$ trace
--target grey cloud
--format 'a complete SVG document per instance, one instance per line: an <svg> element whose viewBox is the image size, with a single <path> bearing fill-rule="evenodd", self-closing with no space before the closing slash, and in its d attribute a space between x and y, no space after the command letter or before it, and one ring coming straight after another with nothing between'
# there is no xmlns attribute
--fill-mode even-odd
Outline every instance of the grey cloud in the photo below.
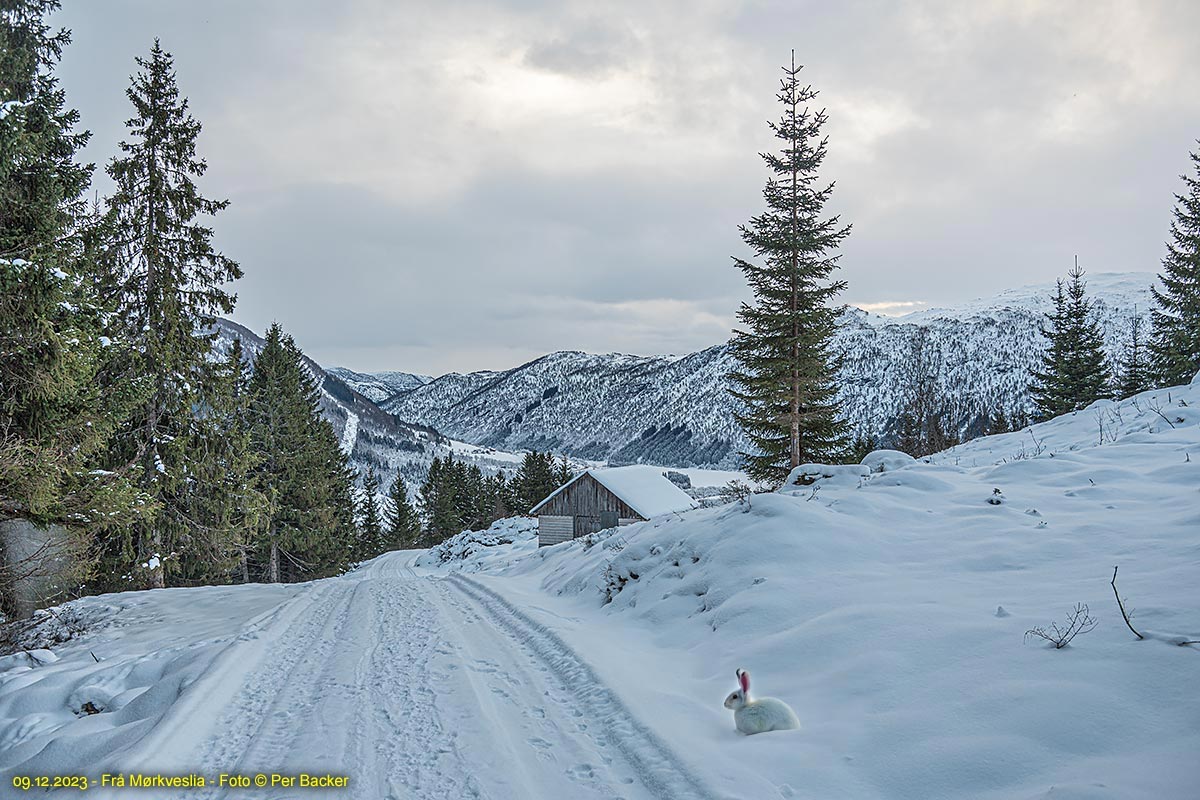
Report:
<svg viewBox="0 0 1200 800"><path fill-rule="evenodd" d="M571 75L588 77L598 75L626 65L640 44L632 31L625 25L607 23L600 20L589 20L567 34L532 43L524 56L526 63L547 70Z"/></svg>
<svg viewBox="0 0 1200 800"><path fill-rule="evenodd" d="M441 371L510 366L556 348L648 353L697 349L721 341L746 290L728 257L746 254L735 228L761 209L762 164L755 153L775 145L764 122L778 115L773 92L791 47L829 112L830 155L822 177L838 182L831 208L855 227L843 251L844 300L870 303L921 300L942 305L1063 273L1075 253L1090 271L1156 269L1180 172L1200 130L1200 95L1187 90L1200 68L1200 7L1193 3L856 2L821 6L783 2L613 3L601 17L586 3L255 2L163 3L153 0L69 3L57 20L75 30L59 76L95 136L87 155L101 164L114 150L129 111L123 93L134 60L157 34L176 56L181 87L205 128L199 147L211 164L201 188L234 204L214 222L220 246L246 268L236 318L257 329L278 318L318 361L367 370Z"/></svg>

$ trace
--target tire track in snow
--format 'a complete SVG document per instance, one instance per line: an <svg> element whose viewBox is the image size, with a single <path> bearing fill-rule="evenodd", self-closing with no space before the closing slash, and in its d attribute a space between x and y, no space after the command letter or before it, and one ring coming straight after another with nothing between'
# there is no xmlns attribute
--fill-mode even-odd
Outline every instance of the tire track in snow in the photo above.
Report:
<svg viewBox="0 0 1200 800"><path fill-rule="evenodd" d="M346 764L358 764L355 797L383 800L484 798L483 793L458 752L456 732L448 729L439 716L434 690L422 679L441 644L440 632L434 623L436 616L419 590L427 585L407 569L405 577L372 581L372 630L378 638L358 680L372 690L362 693L356 729L370 732L359 736L355 753L348 751Z"/></svg>
<svg viewBox="0 0 1200 800"><path fill-rule="evenodd" d="M438 618L421 592L428 584L382 558L362 573L315 583L306 601L268 634L269 655L248 674L220 714L212 734L193 750L193 767L215 778L221 772L232 774L326 772L350 775L349 789L319 792L321 796L383 800L484 798L457 749L457 733L442 726L433 690L420 679L439 645ZM176 795L195 800L249 796L244 789L208 788ZM266 789L264 798L312 798L312 790ZM190 732L184 727L175 734L186 738Z"/></svg>
<svg viewBox="0 0 1200 800"><path fill-rule="evenodd" d="M639 721L628 708L596 674L594 670L555 633L527 616L498 594L475 581L454 573L446 580L482 610L489 621L509 634L514 641L514 649L522 647L547 668L549 673L566 691L568 702L575 704L583 715L600 726L644 786L660 800L715 800L718 796L693 774L692 769L655 734Z"/></svg>

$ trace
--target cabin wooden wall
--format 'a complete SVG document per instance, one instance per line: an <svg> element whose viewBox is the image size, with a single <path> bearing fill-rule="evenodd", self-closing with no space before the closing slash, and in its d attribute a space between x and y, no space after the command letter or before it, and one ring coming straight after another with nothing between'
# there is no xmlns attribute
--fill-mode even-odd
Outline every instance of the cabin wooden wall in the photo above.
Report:
<svg viewBox="0 0 1200 800"><path fill-rule="evenodd" d="M545 505L538 509L539 521L539 546L551 545L601 530L601 512L614 512L621 526L644 519L640 515L596 480L589 474L585 474L557 495Z"/></svg>
<svg viewBox="0 0 1200 800"><path fill-rule="evenodd" d="M538 514L548 516L599 517L601 512L608 511L616 512L619 518L630 519L643 519L640 515L597 481L589 474L585 474L557 495L544 506L538 509Z"/></svg>
<svg viewBox="0 0 1200 800"><path fill-rule="evenodd" d="M539 515L539 529L538 533L539 539L539 547L557 544L571 540L574 536L574 522L572 517L566 516L557 516Z"/></svg>

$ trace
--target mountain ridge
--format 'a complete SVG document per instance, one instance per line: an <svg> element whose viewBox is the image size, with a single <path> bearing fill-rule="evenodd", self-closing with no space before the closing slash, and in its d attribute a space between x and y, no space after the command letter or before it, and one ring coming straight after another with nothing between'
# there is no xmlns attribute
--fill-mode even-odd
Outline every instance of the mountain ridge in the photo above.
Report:
<svg viewBox="0 0 1200 800"><path fill-rule="evenodd" d="M591 354L579 351L553 351L508 369L446 374L404 389L375 402L401 419L429 426L454 439L503 450L554 449L580 458L622 463L650 462L679 466L734 467L746 442L733 417L737 409L727 376L734 363L727 342L684 355ZM1050 305L1054 282L1016 287L955 306L925 309L892 318L847 306L843 310L834 348L842 355L840 400L854 432L888 440L915 370L928 375L962 408L953 423L965 435L971 435L994 409L1010 414L1029 410L1028 374L1043 349L1038 327ZM1097 273L1085 276L1106 338L1106 351L1114 364L1133 314L1148 311L1153 272ZM354 375L371 375L333 368L353 388Z"/></svg>

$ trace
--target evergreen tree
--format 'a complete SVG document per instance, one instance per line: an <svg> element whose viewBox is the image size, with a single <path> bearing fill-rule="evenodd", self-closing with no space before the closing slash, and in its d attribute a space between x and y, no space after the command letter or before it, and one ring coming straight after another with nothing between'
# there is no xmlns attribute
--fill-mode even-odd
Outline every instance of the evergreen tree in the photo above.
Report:
<svg viewBox="0 0 1200 800"><path fill-rule="evenodd" d="M737 420L759 452L743 453L747 471L753 479L779 483L800 463L834 460L844 447L844 425L837 416L834 363L829 349L838 312L828 304L846 283L829 279L838 262L837 249L850 232L837 216L822 218L822 210L832 193L833 185L819 186L817 173L826 155L827 140L820 135L827 118L823 110L814 112L807 105L818 93L799 82L793 54L792 67L785 67L778 98L784 107L781 120L769 126L783 145L781 152L761 154L771 173L763 193L768 209L740 229L742 237L761 263L734 258L753 290L754 304L743 304L737 316L745 328L734 332L731 349L741 366L729 375L740 388L732 393L745 405Z"/></svg>
<svg viewBox="0 0 1200 800"><path fill-rule="evenodd" d="M574 476L574 472L566 456L564 455L560 458L556 479L559 486L563 485L569 482Z"/></svg>
<svg viewBox="0 0 1200 800"><path fill-rule="evenodd" d="M71 35L65 29L53 33L43 20L60 6L57 0L10 0L0 7L0 519L23 518L38 524L56 523L72 529L71 556L78 558L89 545L91 534L122 529L151 505L137 495L123 471L100 471L98 460L129 401L129 392L102 392L100 383L110 352L100 334L104 309L92 292L80 233L86 209L81 199L93 167L76 163L75 156L90 134L75 130L79 113L66 107L65 95L52 74ZM0 573L0 591L7 580Z"/></svg>
<svg viewBox="0 0 1200 800"><path fill-rule="evenodd" d="M1067 299L1063 280L1057 279L1052 309L1039 331L1048 344L1041 357L1042 368L1033 372L1030 388L1031 398L1040 417L1048 419L1071 410L1072 404L1065 367L1069 360L1071 345L1069 334L1070 321L1067 314Z"/></svg>
<svg viewBox="0 0 1200 800"><path fill-rule="evenodd" d="M260 489L267 498L269 513L252 550L256 571L271 582L300 580L338 573L350 563L355 535L353 473L329 422L321 415L318 388L293 340L276 323L268 330L263 347L256 360L250 383L250 426L252 441L262 461L256 471Z"/></svg>
<svg viewBox="0 0 1200 800"><path fill-rule="evenodd" d="M1116 389L1119 397L1129 397L1152 388L1146 354L1146 347L1142 334L1142 317L1136 313L1135 307L1135 313L1130 322L1129 338L1127 340L1119 363Z"/></svg>
<svg viewBox="0 0 1200 800"><path fill-rule="evenodd" d="M247 551L266 515L266 500L258 488L256 472L262 458L254 448L250 426L250 372L240 337L235 338L229 352L214 371L215 382L208 388L206 405L195 421L187 446L190 468L188 489L179 493L179 510L192 523L185 527L177 548L185 555L176 560L177 582L189 584L226 583L232 575L244 582L249 580Z"/></svg>
<svg viewBox="0 0 1200 800"><path fill-rule="evenodd" d="M864 458L872 452L879 449L876 437L870 434L866 434L853 437L843 459L848 464L856 464L861 463Z"/></svg>
<svg viewBox="0 0 1200 800"><path fill-rule="evenodd" d="M460 494L463 472L462 464L449 457L445 460L435 457L432 462L426 479L421 488L420 499L422 512L427 522L426 530L431 544L439 543L463 530L461 513L462 509Z"/></svg>
<svg viewBox="0 0 1200 800"><path fill-rule="evenodd" d="M388 505L386 545L385 549L392 550L408 549L417 546L421 535L420 519L417 511L409 500L407 487L402 475L398 474L388 493Z"/></svg>
<svg viewBox="0 0 1200 800"><path fill-rule="evenodd" d="M556 466L552 454L532 451L525 454L520 467L510 484L510 505L517 514L527 514L538 503L561 486L564 481L560 481L562 474Z"/></svg>
<svg viewBox="0 0 1200 800"><path fill-rule="evenodd" d="M361 561L375 557L387 549L384 532L384 523L378 497L380 486L379 478L372 466L368 466L368 470L363 482L359 514L360 520L356 558Z"/></svg>
<svg viewBox="0 0 1200 800"><path fill-rule="evenodd" d="M509 489L506 474L502 471L485 479L483 504L486 512L486 525L490 526L492 522L508 517L512 512L508 505Z"/></svg>
<svg viewBox="0 0 1200 800"><path fill-rule="evenodd" d="M235 298L222 287L242 275L239 265L212 249L212 230L197 220L226 208L227 202L202 198L193 179L205 173L206 163L196 155L195 141L201 126L188 112L188 102L179 95L171 56L155 40L149 59L136 58L139 69L126 93L136 113L127 123L130 139L119 144L124 156L113 159L107 170L117 189L108 202L108 223L113 236L108 258L118 294L117 335L133 344L141 359L136 370L145 384L147 397L124 432L115 455L119 463L128 460L139 464L141 489L159 504L159 513L138 527L135 544L138 561L146 567L149 586L165 586L168 571L181 559L206 557L204 553L188 551L185 542L222 535L234 544L240 532L235 529L216 530L217 519L190 519L186 510L197 506L188 495L200 486L196 477L212 468L199 462L226 447L203 438L218 431L199 423L197 412L218 383L208 358L216 334L210 330L216 314L232 312Z"/></svg>
<svg viewBox="0 0 1200 800"><path fill-rule="evenodd" d="M1190 154L1195 175L1182 175L1186 193L1177 195L1170 231L1171 239L1159 278L1163 288L1151 287L1157 307L1152 312L1153 335L1150 345L1153 372L1160 386L1171 386L1188 383L1200 370L1200 150Z"/></svg>
<svg viewBox="0 0 1200 800"><path fill-rule="evenodd" d="M984 424L983 435L988 436L1009 432L1013 430L1012 422L1006 413L1002 405L997 405L991 414L989 414Z"/></svg>
<svg viewBox="0 0 1200 800"><path fill-rule="evenodd" d="M1086 294L1086 285L1082 278L1084 272L1077 264L1068 273L1068 282L1058 281L1053 310L1047 317L1048 325L1042 325L1042 335L1048 339L1048 346L1042 357L1042 368L1034 372L1031 394L1040 418L1044 419L1084 408L1096 400L1107 396L1111 376L1105 360L1102 335L1094 313L1093 304Z"/></svg>

